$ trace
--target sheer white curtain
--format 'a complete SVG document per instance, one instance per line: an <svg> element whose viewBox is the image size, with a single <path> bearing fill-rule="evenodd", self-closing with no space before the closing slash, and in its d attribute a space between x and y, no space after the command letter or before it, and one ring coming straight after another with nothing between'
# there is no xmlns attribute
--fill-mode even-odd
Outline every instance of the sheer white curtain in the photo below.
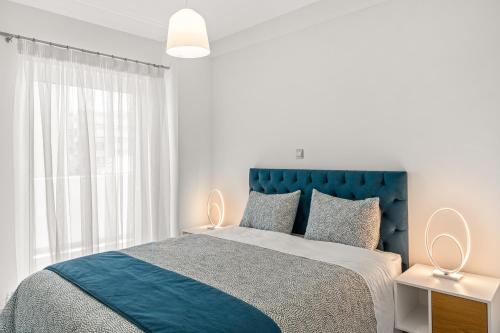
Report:
<svg viewBox="0 0 500 333"><path fill-rule="evenodd" d="M156 67L141 65L25 41L18 41L19 65L16 91L14 135L16 200L16 233L18 273L20 279L33 272L55 262L79 256L131 246L168 237L176 233L177 147L177 122L174 99L169 92L173 86L171 72Z"/></svg>

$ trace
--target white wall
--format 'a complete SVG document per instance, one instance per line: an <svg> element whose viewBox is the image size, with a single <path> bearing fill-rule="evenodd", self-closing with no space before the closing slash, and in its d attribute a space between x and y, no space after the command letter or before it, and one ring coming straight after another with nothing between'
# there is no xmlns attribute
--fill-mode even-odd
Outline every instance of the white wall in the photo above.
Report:
<svg viewBox="0 0 500 333"><path fill-rule="evenodd" d="M212 154L213 185L222 189L227 199L228 221L239 222L248 192L248 169L252 166L331 169L404 170L409 171L410 245L410 261L427 263L423 241L426 220L433 210L442 206L452 206L462 211L470 222L473 242L471 258L466 270L500 276L499 246L500 224L500 48L500 2L495 0L390 0L376 6L343 16L267 41L265 28L242 32L240 38L261 33L263 41L225 54L220 48L232 51L235 47L227 44L243 45L237 35L214 44L214 52L221 55L213 59L213 141ZM305 148L305 160L295 160L295 148ZM456 259L452 250L442 261L449 263Z"/></svg>
<svg viewBox="0 0 500 333"><path fill-rule="evenodd" d="M4 0L0 0L0 30L94 50L155 63L165 62L175 67L179 83L182 89L178 89L179 113L179 145L181 151L179 165L181 171L180 184L181 191L180 202L187 202L195 194L208 188L210 164L208 157L210 140L208 130L209 99L210 67L209 62L173 61L164 56L163 43L134 36L124 33L16 4ZM12 147L12 114L16 71L16 44L7 44L0 39L0 174L3 179L0 189L0 210L2 217L0 224L0 308L3 308L6 292L14 289L16 284L16 275L14 233ZM181 226L192 224L196 217L202 221L205 203L200 201L182 205L179 212ZM205 154L198 154L201 149Z"/></svg>
<svg viewBox="0 0 500 333"><path fill-rule="evenodd" d="M184 60L175 63L181 74L178 83L180 93L179 98L179 126L180 140L179 145L180 161L179 216L181 229L187 227L207 224L206 207L206 201L211 185L211 88L211 62L209 57L204 59Z"/></svg>

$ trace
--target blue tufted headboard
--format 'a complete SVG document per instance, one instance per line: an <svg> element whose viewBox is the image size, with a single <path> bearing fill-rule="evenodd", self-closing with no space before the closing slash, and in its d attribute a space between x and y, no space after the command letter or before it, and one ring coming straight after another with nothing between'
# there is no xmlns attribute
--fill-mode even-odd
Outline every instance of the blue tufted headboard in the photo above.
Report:
<svg viewBox="0 0 500 333"><path fill-rule="evenodd" d="M325 193L346 199L359 200L371 197L380 197L381 219L380 241L377 249L400 254L402 258L403 270L407 269L409 264L408 253L408 215L407 192L407 172L361 171L347 171L280 169L261 169L251 168L249 178L250 190L269 194L294 192L298 190L302 192L292 233L305 234L310 207L310 202L313 188Z"/></svg>

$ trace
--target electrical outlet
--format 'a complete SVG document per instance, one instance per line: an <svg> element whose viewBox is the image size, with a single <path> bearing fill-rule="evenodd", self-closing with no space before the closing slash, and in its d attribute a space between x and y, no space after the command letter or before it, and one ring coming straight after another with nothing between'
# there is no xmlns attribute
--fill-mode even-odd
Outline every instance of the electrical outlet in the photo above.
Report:
<svg viewBox="0 0 500 333"><path fill-rule="evenodd" d="M304 149L300 148L296 149L296 159L304 159Z"/></svg>

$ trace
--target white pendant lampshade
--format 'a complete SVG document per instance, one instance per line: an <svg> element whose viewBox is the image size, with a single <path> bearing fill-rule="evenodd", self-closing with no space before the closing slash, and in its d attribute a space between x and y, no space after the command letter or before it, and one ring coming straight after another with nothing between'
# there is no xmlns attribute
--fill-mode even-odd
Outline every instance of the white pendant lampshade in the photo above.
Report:
<svg viewBox="0 0 500 333"><path fill-rule="evenodd" d="M185 8L178 11L172 15L169 21L168 35L166 51L168 55L181 58L198 58L210 55L209 44L205 20L202 16L192 9Z"/></svg>

